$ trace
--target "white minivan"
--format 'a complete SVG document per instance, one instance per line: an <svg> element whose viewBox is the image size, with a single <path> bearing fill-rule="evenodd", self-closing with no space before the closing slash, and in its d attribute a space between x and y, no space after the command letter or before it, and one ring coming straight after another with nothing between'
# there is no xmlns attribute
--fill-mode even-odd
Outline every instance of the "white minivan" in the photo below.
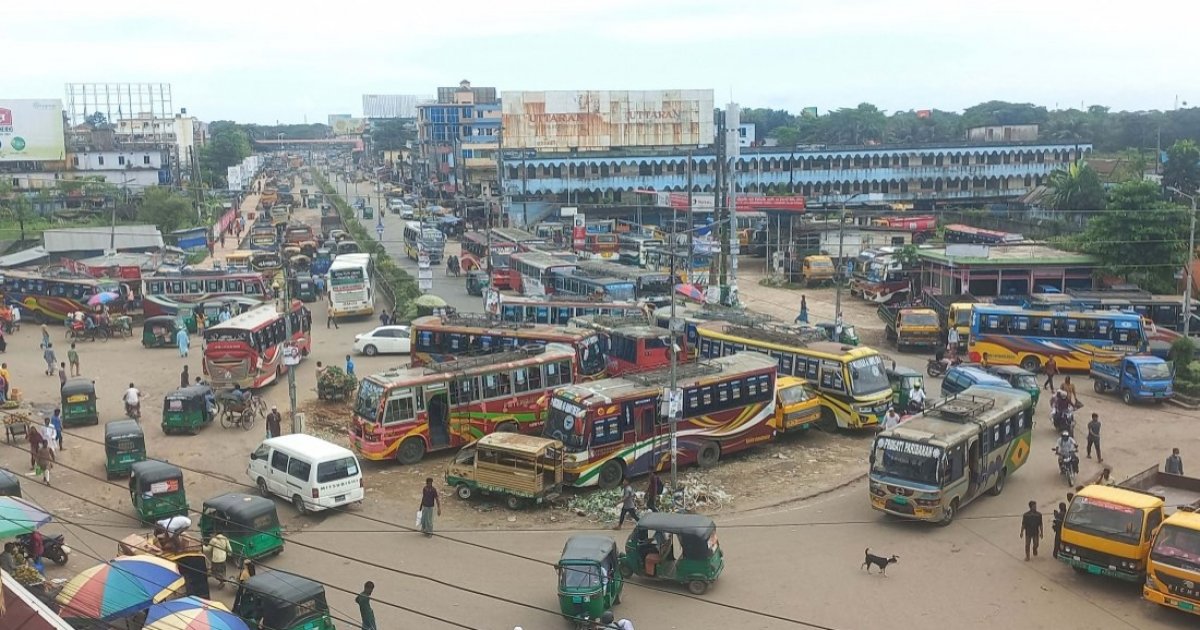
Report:
<svg viewBox="0 0 1200 630"><path fill-rule="evenodd" d="M269 497L273 494L291 501L300 513L323 510L362 501L364 497L363 475L358 460L350 450L316 437L304 434L291 434L264 440L251 455L247 471L248 475L263 496Z"/></svg>

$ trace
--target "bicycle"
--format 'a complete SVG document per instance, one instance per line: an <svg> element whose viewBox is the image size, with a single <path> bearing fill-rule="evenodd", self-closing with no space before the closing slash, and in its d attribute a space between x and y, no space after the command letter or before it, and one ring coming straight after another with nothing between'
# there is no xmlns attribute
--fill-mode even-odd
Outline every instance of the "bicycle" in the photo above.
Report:
<svg viewBox="0 0 1200 630"><path fill-rule="evenodd" d="M239 427L247 431L254 425L257 417L265 417L266 411L266 404L261 397L251 393L246 395L243 401L239 404L226 397L219 398L217 402L217 413L220 417L222 427L227 429L235 427Z"/></svg>

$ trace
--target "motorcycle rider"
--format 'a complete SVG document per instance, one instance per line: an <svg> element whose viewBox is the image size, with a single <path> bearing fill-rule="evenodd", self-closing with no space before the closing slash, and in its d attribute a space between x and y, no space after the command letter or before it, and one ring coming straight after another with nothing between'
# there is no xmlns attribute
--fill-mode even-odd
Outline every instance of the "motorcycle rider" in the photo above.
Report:
<svg viewBox="0 0 1200 630"><path fill-rule="evenodd" d="M912 413L918 413L923 411L923 403L925 402L926 396L921 384L918 383L913 386L909 393L909 411Z"/></svg>
<svg viewBox="0 0 1200 630"><path fill-rule="evenodd" d="M140 416L140 392L131 381L123 397L127 415L136 418Z"/></svg>
<svg viewBox="0 0 1200 630"><path fill-rule="evenodd" d="M1074 407L1068 393L1060 388L1055 394L1051 401L1054 426L1060 430L1073 432L1073 417L1071 417Z"/></svg>
<svg viewBox="0 0 1200 630"><path fill-rule="evenodd" d="M1067 460L1076 474L1079 472L1079 461L1077 455L1078 445L1072 436L1065 429L1062 433L1053 450L1058 454L1060 460Z"/></svg>

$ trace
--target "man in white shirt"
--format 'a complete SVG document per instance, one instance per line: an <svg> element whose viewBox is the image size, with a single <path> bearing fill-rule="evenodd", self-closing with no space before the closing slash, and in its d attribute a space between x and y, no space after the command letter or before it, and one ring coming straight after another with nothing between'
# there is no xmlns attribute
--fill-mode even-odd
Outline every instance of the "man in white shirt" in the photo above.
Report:
<svg viewBox="0 0 1200 630"><path fill-rule="evenodd" d="M923 410L923 403L925 402L926 396L920 384L915 384L909 394L909 406L911 410L918 411Z"/></svg>
<svg viewBox="0 0 1200 630"><path fill-rule="evenodd" d="M132 381L123 396L123 400L126 406L127 413L131 410L140 411L139 407L140 393L136 388Z"/></svg>
<svg viewBox="0 0 1200 630"><path fill-rule="evenodd" d="M900 423L901 417L894 407L889 407L885 415L884 423L883 427L885 431L896 427Z"/></svg>

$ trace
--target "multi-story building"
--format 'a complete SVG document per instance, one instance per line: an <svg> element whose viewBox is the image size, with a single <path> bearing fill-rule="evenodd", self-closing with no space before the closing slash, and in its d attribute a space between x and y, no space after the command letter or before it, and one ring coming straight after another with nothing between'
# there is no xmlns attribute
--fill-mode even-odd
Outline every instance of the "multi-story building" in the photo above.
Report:
<svg viewBox="0 0 1200 630"><path fill-rule="evenodd" d="M448 191L467 190L484 190L494 186L497 178L497 153L499 146L501 119L500 105L494 88L472 87L468 81L464 81L456 88L438 88L438 102L417 104L417 123L421 162L428 176L427 181L435 181Z"/></svg>

